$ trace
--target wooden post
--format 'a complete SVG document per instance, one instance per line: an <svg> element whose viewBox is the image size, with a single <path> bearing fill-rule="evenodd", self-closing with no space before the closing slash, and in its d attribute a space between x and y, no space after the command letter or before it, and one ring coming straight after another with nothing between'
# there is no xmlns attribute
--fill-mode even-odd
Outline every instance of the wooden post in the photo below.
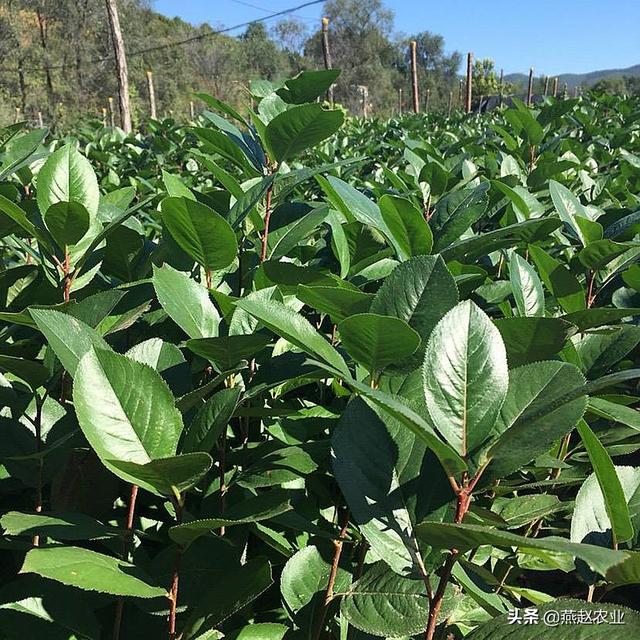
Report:
<svg viewBox="0 0 640 640"><path fill-rule="evenodd" d="M463 97L464 81L461 77L459 80L458 97L458 104L461 105L463 104Z"/></svg>
<svg viewBox="0 0 640 640"><path fill-rule="evenodd" d="M533 87L533 79L534 69L532 66L530 69L528 83L527 98L526 103L528 107L530 107L532 103Z"/></svg>
<svg viewBox="0 0 640 640"><path fill-rule="evenodd" d="M323 16L322 21L322 48L325 68L328 70L332 68L332 63L329 42L328 27L329 23L329 19ZM333 107L334 101L334 89L332 84L327 91L327 100Z"/></svg>
<svg viewBox="0 0 640 640"><path fill-rule="evenodd" d="M430 91L429 87L426 91L425 98L425 112L428 113L429 111Z"/></svg>
<svg viewBox="0 0 640 640"><path fill-rule="evenodd" d="M21 117L21 108L17 106L15 108L15 123L19 122Z"/></svg>
<svg viewBox="0 0 640 640"><path fill-rule="evenodd" d="M157 119L156 110L156 104L154 87L153 78L153 73L150 69L146 71L148 94L149 99L150 115L152 119Z"/></svg>
<svg viewBox="0 0 640 640"><path fill-rule="evenodd" d="M451 116L452 107L453 103L453 91L450 91L449 95L448 110L447 117L450 118Z"/></svg>
<svg viewBox="0 0 640 640"><path fill-rule="evenodd" d="M115 126L115 121L114 106L113 104L114 100L112 96L109 96L108 99L109 118L110 122L110 126L113 127Z"/></svg>
<svg viewBox="0 0 640 640"><path fill-rule="evenodd" d="M417 44L415 40L411 40L410 45L411 71L412 85L412 96L414 113L419 113L419 92L418 87L417 64L417 57L416 48Z"/></svg>
<svg viewBox="0 0 640 640"><path fill-rule="evenodd" d="M132 131L128 78L128 73L126 55L120 25L117 7L116 0L105 0L106 4L113 43L118 80L119 96L119 104L122 129L128 134Z"/></svg>
<svg viewBox="0 0 640 640"><path fill-rule="evenodd" d="M42 112L40 111L37 112L38 124L40 128L43 128L43 119Z"/></svg>
<svg viewBox="0 0 640 640"><path fill-rule="evenodd" d="M368 117L368 87L364 85L358 85L361 95L361 111L363 119Z"/></svg>
<svg viewBox="0 0 640 640"><path fill-rule="evenodd" d="M195 120L195 111L194 102L192 101L190 101L190 117L192 121Z"/></svg>
<svg viewBox="0 0 640 640"><path fill-rule="evenodd" d="M107 121L107 109L108 108L104 107L102 109L102 123L103 127L106 127Z"/></svg>
<svg viewBox="0 0 640 640"><path fill-rule="evenodd" d="M402 88L398 88L398 107L399 115L401 116L403 112L403 92Z"/></svg>
<svg viewBox="0 0 640 640"><path fill-rule="evenodd" d="M546 77L545 75L544 90L544 97L546 98L548 95L549 85L549 81L550 79L548 75Z"/></svg>
<svg viewBox="0 0 640 640"><path fill-rule="evenodd" d="M499 106L502 106L503 102L504 84L504 71L501 67L499 83Z"/></svg>
<svg viewBox="0 0 640 640"><path fill-rule="evenodd" d="M554 98L558 97L557 96L558 90L558 84L559 78L556 76L553 81L553 89L552 93Z"/></svg>
<svg viewBox="0 0 640 640"><path fill-rule="evenodd" d="M466 112L471 114L472 102L472 71L473 55L470 51L467 55L467 66L466 89Z"/></svg>
<svg viewBox="0 0 640 640"><path fill-rule="evenodd" d="M478 107L477 112L479 114L481 114L482 104L484 97L484 95L480 95Z"/></svg>
<svg viewBox="0 0 640 640"><path fill-rule="evenodd" d="M563 86L563 99L567 99L568 95L568 83L565 82Z"/></svg>

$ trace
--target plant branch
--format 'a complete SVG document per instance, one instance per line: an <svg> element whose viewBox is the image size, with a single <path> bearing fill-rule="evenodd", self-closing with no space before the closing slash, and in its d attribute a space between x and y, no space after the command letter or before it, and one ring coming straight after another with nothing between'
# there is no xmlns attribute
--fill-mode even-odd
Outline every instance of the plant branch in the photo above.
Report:
<svg viewBox="0 0 640 640"><path fill-rule="evenodd" d="M178 598L179 576L180 565L183 552L182 547L178 547L174 564L173 574L169 594L170 605L169 614L169 640L176 640L176 615ZM173 501L175 512L175 519L177 525L181 524L183 511L183 497L178 493Z"/></svg>
<svg viewBox="0 0 640 640"><path fill-rule="evenodd" d="M344 540L348 526L350 515L348 509L344 516L344 522L339 534L338 539L334 540L334 553L328 583L322 608L314 635L314 640L319 640L324 628L327 611L332 599L334 595L334 589Z"/></svg>
<svg viewBox="0 0 640 640"><path fill-rule="evenodd" d="M272 209L272 203L273 183L271 183L266 191L265 200L265 225L262 237L262 242L260 258L260 263L262 263L266 260L268 239L270 220Z"/></svg>
<svg viewBox="0 0 640 640"><path fill-rule="evenodd" d="M125 527L126 530L123 539L123 558L126 562L128 559L129 548L132 538L132 534L136 502L138 490L138 486L132 483ZM113 640L118 640L120 636L120 632L124 603L124 599L119 599L116 605L116 610L114 620L113 634L112 636Z"/></svg>

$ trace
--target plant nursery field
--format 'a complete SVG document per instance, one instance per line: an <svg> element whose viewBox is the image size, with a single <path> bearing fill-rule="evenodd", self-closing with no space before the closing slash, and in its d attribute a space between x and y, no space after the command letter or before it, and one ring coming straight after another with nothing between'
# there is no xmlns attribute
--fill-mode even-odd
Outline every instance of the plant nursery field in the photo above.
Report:
<svg viewBox="0 0 640 640"><path fill-rule="evenodd" d="M373 637L482 640L629 639L640 635L640 389L640 99L611 96L547 99L530 108L516 99L487 114L412 114L386 121L356 118L321 101L337 72L311 70L279 84L262 81L250 84L252 109L238 110L208 95L197 96L206 109L190 124L151 119L139 133L87 123L63 139L19 123L0 129L0 634L1 640L177 640L366 640Z"/></svg>

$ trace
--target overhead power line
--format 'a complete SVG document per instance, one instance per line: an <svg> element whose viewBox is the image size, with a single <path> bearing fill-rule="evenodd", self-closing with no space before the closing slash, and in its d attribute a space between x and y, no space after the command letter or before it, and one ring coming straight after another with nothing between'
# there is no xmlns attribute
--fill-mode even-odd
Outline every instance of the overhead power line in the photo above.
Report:
<svg viewBox="0 0 640 640"><path fill-rule="evenodd" d="M322 3L326 0L312 0L290 8L275 12L259 18L247 21L228 27L203 33L181 40L149 47L132 51L127 53L127 58L131 58L153 52L181 46L194 42L200 41L218 35L223 34L258 23L289 14L307 7ZM65 69L74 67L76 63L62 63L64 64L51 65L40 67L22 67L0 68L0 72L8 73L29 72L40 72ZM84 60L82 64L97 64L113 60L115 56L111 55L89 60Z"/></svg>

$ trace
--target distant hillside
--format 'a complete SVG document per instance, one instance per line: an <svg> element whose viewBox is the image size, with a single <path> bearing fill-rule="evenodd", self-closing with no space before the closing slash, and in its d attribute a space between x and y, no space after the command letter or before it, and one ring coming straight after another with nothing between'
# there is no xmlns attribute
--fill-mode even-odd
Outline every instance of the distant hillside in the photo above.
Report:
<svg viewBox="0 0 640 640"><path fill-rule="evenodd" d="M562 86L565 82L570 89L582 85L592 85L601 80L625 76L640 77L640 64L625 68L600 70L582 74L561 74L559 77L559 85ZM517 73L505 75L505 80L515 84L525 84L528 79L528 74Z"/></svg>

